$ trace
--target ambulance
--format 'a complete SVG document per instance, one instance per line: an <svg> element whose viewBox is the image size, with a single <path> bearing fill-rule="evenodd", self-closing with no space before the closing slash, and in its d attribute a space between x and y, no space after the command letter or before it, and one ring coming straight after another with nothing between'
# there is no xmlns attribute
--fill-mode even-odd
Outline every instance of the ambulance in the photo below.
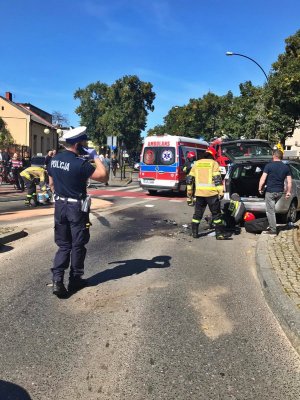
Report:
<svg viewBox="0 0 300 400"><path fill-rule="evenodd" d="M205 141L187 137L166 135L160 136L150 136L145 138L143 147L140 158L139 182L141 187L149 192L150 195L155 195L160 190L171 190L177 192L184 192L186 189L186 175L183 170L183 168L188 152L195 151L198 160L208 147L208 143Z"/></svg>

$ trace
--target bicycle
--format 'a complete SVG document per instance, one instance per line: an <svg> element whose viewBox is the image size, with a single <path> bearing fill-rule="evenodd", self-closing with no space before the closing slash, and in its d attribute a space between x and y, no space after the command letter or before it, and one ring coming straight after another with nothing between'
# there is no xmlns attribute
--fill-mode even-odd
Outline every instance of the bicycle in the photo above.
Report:
<svg viewBox="0 0 300 400"><path fill-rule="evenodd" d="M13 174L11 170L9 171L8 167L2 163L0 165L0 185L2 185L4 183L14 185L14 188L16 188L16 182Z"/></svg>

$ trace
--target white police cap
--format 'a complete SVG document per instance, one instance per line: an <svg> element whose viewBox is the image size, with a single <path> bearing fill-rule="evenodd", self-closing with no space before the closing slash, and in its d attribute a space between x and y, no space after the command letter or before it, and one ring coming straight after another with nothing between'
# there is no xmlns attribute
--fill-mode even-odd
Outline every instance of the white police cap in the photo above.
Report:
<svg viewBox="0 0 300 400"><path fill-rule="evenodd" d="M69 143L77 143L81 141L89 139L87 138L86 129L88 129L84 126L81 126L68 130L63 131L64 133L60 140L61 141Z"/></svg>

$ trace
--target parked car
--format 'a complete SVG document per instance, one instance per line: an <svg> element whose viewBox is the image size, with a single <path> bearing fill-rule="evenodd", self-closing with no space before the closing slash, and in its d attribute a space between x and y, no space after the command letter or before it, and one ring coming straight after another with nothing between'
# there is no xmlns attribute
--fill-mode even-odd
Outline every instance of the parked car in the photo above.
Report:
<svg viewBox="0 0 300 400"><path fill-rule="evenodd" d="M44 167L45 163L45 156L33 156L31 159L31 166L35 166Z"/></svg>
<svg viewBox="0 0 300 400"><path fill-rule="evenodd" d="M224 180L224 201L229 200L232 193L238 193L246 207L246 210L255 213L265 213L266 209L264 195L258 192L258 187L259 181L264 169L265 165L273 159L270 157L260 158L239 157L230 166ZM300 162L289 160L283 160L290 167L292 178L292 187L290 199L286 199L283 195L276 204L275 210L278 215L278 219L280 223L295 222L297 219L297 212L300 211Z"/></svg>

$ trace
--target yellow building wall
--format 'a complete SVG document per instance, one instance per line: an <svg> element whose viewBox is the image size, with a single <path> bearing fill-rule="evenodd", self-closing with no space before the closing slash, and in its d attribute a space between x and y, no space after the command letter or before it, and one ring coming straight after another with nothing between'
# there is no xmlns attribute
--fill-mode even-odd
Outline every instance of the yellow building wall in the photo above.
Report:
<svg viewBox="0 0 300 400"><path fill-rule="evenodd" d="M29 146L29 140L30 142L29 133L29 123L30 119L27 115L13 106L9 103L0 98L0 117L4 120L7 125L7 128L11 134L16 144L21 145Z"/></svg>
<svg viewBox="0 0 300 400"><path fill-rule="evenodd" d="M32 154L35 155L38 153L42 153L44 155L46 154L48 150L51 150L56 148L56 135L57 135L55 130L50 130L50 134L45 134L44 132L45 126L39 124L33 121L31 123L31 144L30 146L32 150Z"/></svg>
<svg viewBox="0 0 300 400"><path fill-rule="evenodd" d="M51 150L56 148L57 135L56 130L49 128L50 133L45 135L44 131L47 126L38 123L32 120L29 115L27 115L20 110L4 100L0 97L0 117L4 120L7 125L7 128L13 137L15 145L24 146L28 146L31 150L31 154L35 155L38 153L46 154L48 150Z"/></svg>

